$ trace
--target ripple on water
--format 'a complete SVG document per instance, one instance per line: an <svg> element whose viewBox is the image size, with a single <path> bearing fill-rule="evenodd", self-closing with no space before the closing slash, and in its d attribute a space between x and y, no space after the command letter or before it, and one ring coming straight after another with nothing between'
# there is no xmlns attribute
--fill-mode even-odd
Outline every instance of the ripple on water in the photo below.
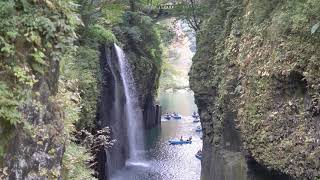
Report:
<svg viewBox="0 0 320 180"><path fill-rule="evenodd" d="M201 162L195 157L195 153L202 147L202 142L200 139L200 134L195 132L195 129L198 124L192 122L192 118L188 117L181 120L175 120L162 122L161 128L156 128L146 132L146 161L128 161L126 167L116 173L112 178L112 180L200 180ZM183 135L186 138L192 135L193 139L192 144L180 145L169 145L167 141L173 138L178 138Z"/></svg>

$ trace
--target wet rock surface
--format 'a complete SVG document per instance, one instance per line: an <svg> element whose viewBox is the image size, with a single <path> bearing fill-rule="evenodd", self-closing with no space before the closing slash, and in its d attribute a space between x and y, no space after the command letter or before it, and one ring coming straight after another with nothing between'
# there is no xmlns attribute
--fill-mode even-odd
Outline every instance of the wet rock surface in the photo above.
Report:
<svg viewBox="0 0 320 180"><path fill-rule="evenodd" d="M108 62L113 62L117 60L117 57L113 46L101 47L101 65L103 74L101 100L98 106L99 111L98 114L98 126L102 127L109 126L111 130L112 134L111 133L112 138L116 140L112 148L106 151L102 150L98 153L99 165L99 175L100 179L109 179L110 175L115 173L118 170L125 166L125 162L128 157L128 146L126 128L126 123L124 115L126 110L122 108L125 103L125 98L119 72L118 72L116 63L111 68ZM160 124L161 116L161 107L155 103L156 90L158 81L157 80L160 72L156 67L149 64L145 64L148 59L145 59L144 55L134 50L134 48L128 44L125 49L128 60L133 65L133 69L132 69L139 98L140 106L135 108L141 108L143 115L144 127L147 129L155 127Z"/></svg>
<svg viewBox="0 0 320 180"><path fill-rule="evenodd" d="M200 111L201 121L204 131L204 155L202 179L233 179L237 177L244 179L281 179L300 178L313 179L319 177L319 143L318 122L320 118L317 112L319 97L319 68L319 62L314 61L320 54L315 50L319 45L318 36L312 36L307 28L309 21L299 24L289 16L294 14L300 17L309 18L313 15L297 8L307 9L319 2L313 1L307 2L303 5L297 2L260 1L243 1L239 0L229 1L219 0L221 1L209 1L213 12L211 16L206 22L198 36L197 47L197 52L193 59L190 81L191 87L195 93L196 101ZM280 23L285 24L287 29L275 25ZM287 9L286 13L280 9Z"/></svg>

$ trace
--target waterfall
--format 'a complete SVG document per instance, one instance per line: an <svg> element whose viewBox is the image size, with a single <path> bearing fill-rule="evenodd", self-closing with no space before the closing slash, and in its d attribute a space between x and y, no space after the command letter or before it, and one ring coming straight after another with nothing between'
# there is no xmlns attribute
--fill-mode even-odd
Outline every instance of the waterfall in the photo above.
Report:
<svg viewBox="0 0 320 180"><path fill-rule="evenodd" d="M116 140L116 141L112 148L106 150L104 155L100 156L106 158L101 168L101 172L107 177L111 177L113 176L126 165L129 166L149 166L144 163L144 143L143 132L144 132L142 111L137 92L136 91L136 87L130 65L122 49L115 44L112 48L107 46L101 50L103 69L103 79L102 81L103 91L101 95L101 102L99 112L99 119L101 119L101 125L110 127L112 131L111 137Z"/></svg>
<svg viewBox="0 0 320 180"><path fill-rule="evenodd" d="M127 126L126 128L127 132L129 149L129 158L126 162L133 165L144 159L142 156L144 150L143 127L142 121L143 121L142 117L142 113L140 107L138 97L135 86L136 86L134 80L132 73L130 64L129 64L124 52L120 47L115 44L115 50L116 52L121 80L123 84L125 98L125 102L124 107Z"/></svg>

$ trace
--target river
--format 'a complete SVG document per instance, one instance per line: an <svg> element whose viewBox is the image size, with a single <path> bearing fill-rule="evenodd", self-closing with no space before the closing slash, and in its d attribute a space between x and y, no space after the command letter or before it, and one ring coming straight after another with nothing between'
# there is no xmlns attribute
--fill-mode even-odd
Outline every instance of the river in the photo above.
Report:
<svg viewBox="0 0 320 180"><path fill-rule="evenodd" d="M201 165L200 160L195 157L197 151L202 148L202 141L199 133L195 132L195 128L200 124L196 123L193 123L193 118L189 115L196 109L196 105L194 103L192 91L182 90L172 92L168 92L160 96L160 103L165 111L170 110L181 113L184 117L180 120L162 120L161 126L147 131L145 135L145 142L146 150L145 154L146 158L145 162L134 166L127 166L112 177L113 180L196 180L200 179ZM168 140L175 138L180 138L180 136L186 137L193 136L192 144L182 145L169 145Z"/></svg>
<svg viewBox="0 0 320 180"><path fill-rule="evenodd" d="M198 150L202 149L202 141L200 138L201 134L195 132L196 127L201 123L194 123L191 116L192 112L197 111L197 107L194 102L194 97L193 92L189 90L189 80L188 73L192 62L192 58L194 54L195 38L194 33L191 32L187 24L181 21L175 21L173 18L161 23L166 24L172 28L176 34L172 42L168 48L163 59L166 63L166 68L164 68L160 80L160 90L158 100L162 108L162 114L176 112L182 115L182 120L168 120L162 119L161 126L145 131L145 151L139 153L145 158L137 163L128 163L124 168L120 170L111 177L112 180L199 180L201 172L201 161L194 156ZM169 145L168 140L178 139L182 136L186 139L192 135L192 144L180 145Z"/></svg>

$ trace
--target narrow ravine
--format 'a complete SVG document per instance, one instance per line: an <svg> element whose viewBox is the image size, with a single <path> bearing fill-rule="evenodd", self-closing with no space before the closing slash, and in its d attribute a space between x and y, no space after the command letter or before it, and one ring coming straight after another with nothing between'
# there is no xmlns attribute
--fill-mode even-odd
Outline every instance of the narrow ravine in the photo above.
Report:
<svg viewBox="0 0 320 180"><path fill-rule="evenodd" d="M0 180L31 180L35 179L73 180L320 180L320 0L123 0L0 0Z"/></svg>
<svg viewBox="0 0 320 180"><path fill-rule="evenodd" d="M191 64L191 60L193 55L192 48L195 44L192 32L183 21L175 21L172 19L161 22L171 26L175 33L172 43L166 50L168 53L164 60L170 68L165 68L165 72L160 79L160 90L158 99L161 106L163 114L168 113L176 112L182 115L182 119L178 120L168 120L162 119L161 126L146 131L144 140L145 148L144 152L139 149L143 153L139 155L145 157L144 161L137 161L133 163L126 163L126 166L112 175L111 180L147 180L152 179L167 180L190 179L196 180L200 179L201 165L201 161L195 157L196 152L202 148L202 140L199 138L203 135L195 131L196 127L201 124L193 122L192 113L197 112L197 108L194 102L193 92L189 89L188 74ZM127 119L129 123L128 126L128 135L133 137L128 139L129 143L129 151L136 150L131 143L139 144L139 135L135 136L132 131L136 131L140 129L134 124L130 124L138 121L137 117L134 116ZM192 136L192 144L175 146L168 143L168 140L179 138L182 136L185 138ZM173 76L165 76L172 73L171 67L175 69L176 76L180 78L167 80ZM132 90L133 83L124 83L127 81L123 79L125 89ZM124 55L119 48L116 48L120 62ZM129 162L132 156L137 156L131 152L129 154ZM170 85L165 83L171 80ZM130 75L125 72L124 76ZM181 87L177 84L182 83ZM127 101L127 106L130 104ZM132 112L127 115L132 115Z"/></svg>

